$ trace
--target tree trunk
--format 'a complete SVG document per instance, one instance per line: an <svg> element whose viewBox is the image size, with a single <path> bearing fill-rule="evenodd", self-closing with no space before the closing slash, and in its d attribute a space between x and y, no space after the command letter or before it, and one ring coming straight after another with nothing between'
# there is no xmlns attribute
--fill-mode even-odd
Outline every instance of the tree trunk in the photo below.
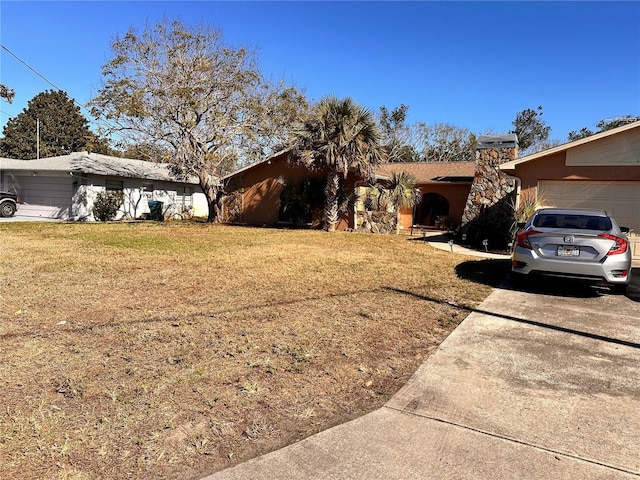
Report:
<svg viewBox="0 0 640 480"><path fill-rule="evenodd" d="M222 199L224 195L224 191L220 187L215 185L210 182L210 177L201 175L200 184L202 190L207 200L208 208L208 212L207 223L216 223L221 221L221 217L222 211L221 212Z"/></svg>
<svg viewBox="0 0 640 480"><path fill-rule="evenodd" d="M328 232L335 232L339 220L339 215L338 194L340 186L340 174L336 172L330 172L327 179L325 210L326 228Z"/></svg>
<svg viewBox="0 0 640 480"><path fill-rule="evenodd" d="M210 223L217 223L218 221L218 217L217 202L215 199L211 201L208 197L207 199L208 207L208 213L207 222Z"/></svg>

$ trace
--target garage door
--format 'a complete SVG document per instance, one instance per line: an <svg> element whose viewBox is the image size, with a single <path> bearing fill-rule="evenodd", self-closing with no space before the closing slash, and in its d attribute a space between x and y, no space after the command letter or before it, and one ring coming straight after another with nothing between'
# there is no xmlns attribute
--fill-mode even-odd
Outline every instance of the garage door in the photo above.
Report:
<svg viewBox="0 0 640 480"><path fill-rule="evenodd" d="M640 260L640 182L582 181L540 181L538 185L538 196L544 205L567 208L594 208L608 210L620 225L635 229L630 235L632 243L632 253L635 260Z"/></svg>
<svg viewBox="0 0 640 480"><path fill-rule="evenodd" d="M19 207L18 214L24 216L49 218L68 219L71 213L71 206L73 193L72 178L47 176L12 176L11 181L11 191L16 191L20 199L21 203Z"/></svg>

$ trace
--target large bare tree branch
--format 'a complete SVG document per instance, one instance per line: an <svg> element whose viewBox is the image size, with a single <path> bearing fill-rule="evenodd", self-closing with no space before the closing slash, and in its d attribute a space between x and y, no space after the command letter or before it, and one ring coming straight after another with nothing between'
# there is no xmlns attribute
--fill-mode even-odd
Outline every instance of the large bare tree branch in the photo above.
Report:
<svg viewBox="0 0 640 480"><path fill-rule="evenodd" d="M165 152L163 160L172 163L177 174L197 176L209 202L209 220L215 221L215 203L220 197L219 177L240 164L258 160L257 154L268 154L271 147L286 142L289 126L307 107L306 100L293 89L265 81L259 71L255 53L243 48L231 48L223 42L221 32L202 25L191 28L180 23L164 21L156 26L148 26L140 32L132 29L112 44L113 58L103 66L104 84L91 104L94 117L107 121L106 127L130 145L154 145L147 152Z"/></svg>

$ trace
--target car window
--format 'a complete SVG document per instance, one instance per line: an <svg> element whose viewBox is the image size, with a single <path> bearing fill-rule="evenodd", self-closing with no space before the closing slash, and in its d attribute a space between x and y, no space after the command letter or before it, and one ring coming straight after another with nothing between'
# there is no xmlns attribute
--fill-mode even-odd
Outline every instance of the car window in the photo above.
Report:
<svg viewBox="0 0 640 480"><path fill-rule="evenodd" d="M538 215L534 220L534 226L538 227L557 228L558 226L558 220L556 215Z"/></svg>
<svg viewBox="0 0 640 480"><path fill-rule="evenodd" d="M612 226L611 221L608 217L588 215L575 215L553 214L542 214L535 217L533 224L535 227L548 228L579 229L586 229L591 230L606 231L610 230Z"/></svg>

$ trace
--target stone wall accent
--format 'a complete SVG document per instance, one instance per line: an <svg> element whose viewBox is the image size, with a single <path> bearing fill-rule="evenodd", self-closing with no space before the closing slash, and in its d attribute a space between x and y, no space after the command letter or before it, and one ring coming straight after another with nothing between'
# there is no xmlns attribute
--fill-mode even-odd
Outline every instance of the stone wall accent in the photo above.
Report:
<svg viewBox="0 0 640 480"><path fill-rule="evenodd" d="M244 189L241 188L230 193L224 196L222 202L223 205L221 222L225 223L237 223L242 221L242 206Z"/></svg>
<svg viewBox="0 0 640 480"><path fill-rule="evenodd" d="M514 220L513 195L516 189L516 180L505 175L499 168L500 164L514 160L517 156L517 139L513 136L513 142L505 142L505 137L485 137L486 143L479 143L476 153L476 169L473 181L463 214L461 227L458 233L461 238L465 238L467 243L477 246L482 245L484 241L488 241L489 248L504 249L510 240L510 231ZM492 142L493 138L500 140Z"/></svg>
<svg viewBox="0 0 640 480"><path fill-rule="evenodd" d="M397 223L397 215L395 212L381 211L357 211L355 231L359 233L368 233L391 234L396 233Z"/></svg>
<svg viewBox="0 0 640 480"><path fill-rule="evenodd" d="M462 219L462 226L481 217L483 211L499 202L514 191L516 187L515 180L506 176L498 167L501 164L515 159L517 154L517 147L512 148L482 148L476 150L476 169L474 178L465 207Z"/></svg>

